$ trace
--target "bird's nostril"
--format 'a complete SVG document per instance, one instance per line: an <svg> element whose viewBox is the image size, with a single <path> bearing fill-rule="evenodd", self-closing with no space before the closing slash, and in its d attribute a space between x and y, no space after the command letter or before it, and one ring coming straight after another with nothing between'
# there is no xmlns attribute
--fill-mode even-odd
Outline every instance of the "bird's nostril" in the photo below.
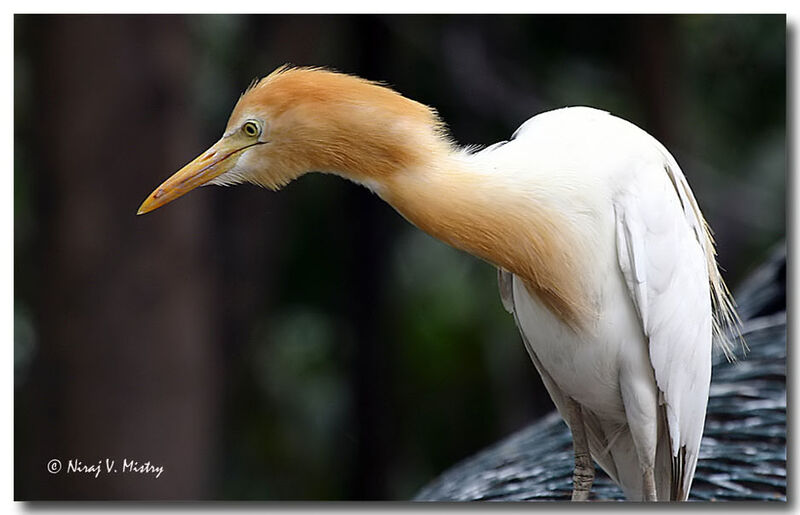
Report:
<svg viewBox="0 0 800 515"><path fill-rule="evenodd" d="M201 159L201 162L205 163L211 159L216 156L216 152L211 152L213 153L208 153L204 155Z"/></svg>

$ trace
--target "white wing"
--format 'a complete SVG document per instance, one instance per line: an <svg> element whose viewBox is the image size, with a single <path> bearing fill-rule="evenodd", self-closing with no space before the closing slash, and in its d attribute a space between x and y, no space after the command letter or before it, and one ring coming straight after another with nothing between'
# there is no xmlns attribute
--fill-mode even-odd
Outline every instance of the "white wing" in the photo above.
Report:
<svg viewBox="0 0 800 515"><path fill-rule="evenodd" d="M645 169L637 171L614 197L618 255L619 263L649 342L650 357L658 388L662 393L672 452L672 490L678 499L686 499L693 478L704 424L711 370L711 353L713 320L709 276L709 263L716 268L713 256L713 246L708 239L705 224L683 175L669 155L665 153L663 166L647 165Z"/></svg>

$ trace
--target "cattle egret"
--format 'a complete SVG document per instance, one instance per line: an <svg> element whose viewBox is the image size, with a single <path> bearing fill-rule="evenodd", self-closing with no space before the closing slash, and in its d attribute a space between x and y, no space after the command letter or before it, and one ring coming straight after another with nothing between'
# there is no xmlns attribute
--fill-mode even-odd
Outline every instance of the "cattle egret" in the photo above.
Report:
<svg viewBox="0 0 800 515"><path fill-rule="evenodd" d="M221 140L161 184L140 206L139 215L153 210L204 184L229 185L248 182L276 190L309 171L333 173L369 188L420 229L497 267L502 304L514 317L529 354L557 408L572 431L574 447L573 500L587 500L594 477L592 458L618 483L630 500L686 500L693 479L703 427L710 383L712 336L730 353L726 327L736 327L737 319L731 298L717 268L713 238L677 162L657 140L629 122L589 107L562 108L529 118L508 140L482 149L456 147L435 111L375 82L319 68L295 68L283 66L251 86L238 100Z"/></svg>

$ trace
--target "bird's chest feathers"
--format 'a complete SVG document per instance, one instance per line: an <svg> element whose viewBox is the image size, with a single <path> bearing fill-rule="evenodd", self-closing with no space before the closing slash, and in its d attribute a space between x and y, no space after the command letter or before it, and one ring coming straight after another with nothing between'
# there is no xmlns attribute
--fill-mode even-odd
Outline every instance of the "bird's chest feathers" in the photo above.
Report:
<svg viewBox="0 0 800 515"><path fill-rule="evenodd" d="M418 227L444 242L477 256L522 278L531 293L537 296L555 315L576 330L587 327L595 314L581 278L587 269L581 243L572 229L572 222L550 204L539 202L504 185L493 184L484 177L465 174L457 175L444 174L438 177L424 179L403 177L397 178L382 194L399 212Z"/></svg>

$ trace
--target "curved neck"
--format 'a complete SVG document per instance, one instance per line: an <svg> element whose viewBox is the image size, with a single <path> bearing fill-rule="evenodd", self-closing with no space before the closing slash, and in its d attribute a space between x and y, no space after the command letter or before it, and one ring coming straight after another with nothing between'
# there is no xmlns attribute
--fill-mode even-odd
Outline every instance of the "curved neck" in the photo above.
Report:
<svg viewBox="0 0 800 515"><path fill-rule="evenodd" d="M503 173L502 167L489 166L485 158L477 159L465 151L449 151L429 154L428 161L419 167L399 171L371 186L373 190L418 228L443 241L517 275L523 280L531 293L536 295L548 308L566 323L576 329L586 325L592 313L580 281L579 265L574 255L574 237L568 220L549 199L545 181L538 185L535 174L526 175L524 185Z"/></svg>

